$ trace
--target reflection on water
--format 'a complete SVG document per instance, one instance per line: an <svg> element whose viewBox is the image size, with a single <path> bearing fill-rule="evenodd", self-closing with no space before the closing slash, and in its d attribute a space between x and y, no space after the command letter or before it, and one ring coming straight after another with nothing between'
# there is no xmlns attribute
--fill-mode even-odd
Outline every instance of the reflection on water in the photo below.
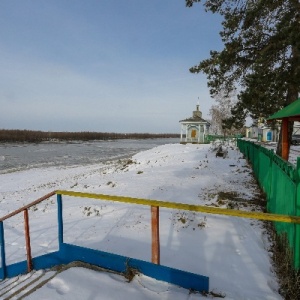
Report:
<svg viewBox="0 0 300 300"><path fill-rule="evenodd" d="M48 143L31 144L27 143L21 144L0 144L0 173L4 173L33 168L53 166L61 166L84 165L118 159L124 157L129 157L140 151L150 149L156 146L171 143L178 143L179 139L170 138L167 139L126 140L77 142L78 141L70 142Z"/></svg>

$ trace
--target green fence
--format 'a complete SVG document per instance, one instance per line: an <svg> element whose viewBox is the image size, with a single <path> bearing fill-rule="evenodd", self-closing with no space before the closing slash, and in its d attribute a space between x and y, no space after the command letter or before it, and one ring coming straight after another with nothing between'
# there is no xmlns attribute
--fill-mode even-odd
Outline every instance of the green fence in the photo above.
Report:
<svg viewBox="0 0 300 300"><path fill-rule="evenodd" d="M235 139L240 138L243 136L239 134L236 135L226 135L228 136L220 135L205 135L205 142L209 143L210 142L217 140L225 141Z"/></svg>
<svg viewBox="0 0 300 300"><path fill-rule="evenodd" d="M274 152L252 142L238 139L237 145L246 158L252 165L255 176L264 192L266 193L267 201L267 208L268 212L293 216L300 216L300 156L297 160L297 167L291 164L275 154ZM286 233L291 248L294 254L294 265L296 269L300 269L300 225L277 222L275 222L275 227L278 233Z"/></svg>

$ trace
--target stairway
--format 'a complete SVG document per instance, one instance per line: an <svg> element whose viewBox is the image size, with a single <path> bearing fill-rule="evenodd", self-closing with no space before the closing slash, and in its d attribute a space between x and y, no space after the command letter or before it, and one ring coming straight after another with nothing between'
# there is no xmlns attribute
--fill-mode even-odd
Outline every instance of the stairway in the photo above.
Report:
<svg viewBox="0 0 300 300"><path fill-rule="evenodd" d="M29 295L42 286L58 274L59 271L51 270L47 271L43 270L33 271L27 274L18 276L13 278L6 279L0 282L0 299L7 300L11 299L12 300L18 299L22 299Z"/></svg>
<svg viewBox="0 0 300 300"><path fill-rule="evenodd" d="M27 274L18 276L13 278L6 279L0 282L0 300L19 300L23 299L31 294L40 288L57 275L67 269L74 267L81 267L98 271L112 273L125 276L123 274L109 270L93 265L79 261L74 261L74 262L64 265L57 266L50 269L44 270L33 271Z"/></svg>

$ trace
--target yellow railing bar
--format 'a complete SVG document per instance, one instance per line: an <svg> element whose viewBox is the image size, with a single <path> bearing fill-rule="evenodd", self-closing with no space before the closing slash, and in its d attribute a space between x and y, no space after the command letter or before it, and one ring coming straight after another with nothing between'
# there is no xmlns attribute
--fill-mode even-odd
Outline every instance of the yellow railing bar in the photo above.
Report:
<svg viewBox="0 0 300 300"><path fill-rule="evenodd" d="M187 204L145 199L120 196L107 195L103 194L98 194L77 192L71 191L59 190L55 192L58 194L71 196L76 197L99 199L133 204L144 205L156 207L161 207L173 209L185 210L211 214L224 215L238 217L255 219L269 221L273 221L291 223L300 224L300 217L294 216L283 215L266 213L256 212L252 212L220 208Z"/></svg>

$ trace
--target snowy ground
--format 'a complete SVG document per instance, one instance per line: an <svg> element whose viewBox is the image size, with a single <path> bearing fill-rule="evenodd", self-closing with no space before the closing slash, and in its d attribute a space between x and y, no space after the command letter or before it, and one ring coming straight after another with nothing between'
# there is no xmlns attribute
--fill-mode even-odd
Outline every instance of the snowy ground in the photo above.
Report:
<svg viewBox="0 0 300 300"><path fill-rule="evenodd" d="M191 145L169 144L138 153L130 159L120 161L116 164L96 165L85 167L36 169L14 173L0 175L0 215L2 216L54 190L60 189L144 198L158 200L250 210L257 209L255 202L261 198L250 169L238 150L228 146L228 155L225 159L216 156L211 145ZM160 220L161 264L210 277L210 291L224 295L226 299L282 299L277 292L278 284L273 269L269 251L270 243L262 222L253 220L165 209L160 209ZM84 199L63 196L64 214L64 234L65 242L150 261L151 257L150 222L150 207L120 204L100 200ZM185 290L139 275L130 283L118 276L79 268L71 268L61 273L38 291L27 298L29 299L120 299L121 295L125 299L201 299L206 297L200 294L191 294ZM33 256L44 254L57 249L56 201L53 197L30 210L30 222L32 249ZM25 259L22 215L5 221L6 253L8 264Z"/></svg>

